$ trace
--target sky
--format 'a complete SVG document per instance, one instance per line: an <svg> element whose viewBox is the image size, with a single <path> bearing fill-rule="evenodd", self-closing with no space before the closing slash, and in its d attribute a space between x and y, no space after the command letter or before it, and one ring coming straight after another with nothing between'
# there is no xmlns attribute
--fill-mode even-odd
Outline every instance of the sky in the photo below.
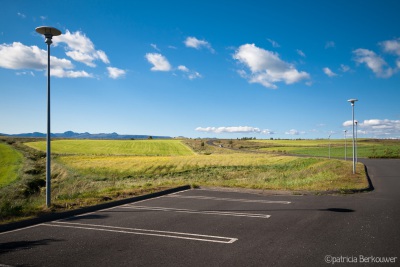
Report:
<svg viewBox="0 0 400 267"><path fill-rule="evenodd" d="M156 0L136 1L108 0L96 1L60 0L56 1L0 0L0 133L12 134L32 132L46 132L47 115L47 47L43 36L34 31L37 26L50 26L59 29L63 35L53 37L51 48L51 133L61 133L66 131L99 133L138 134L167 136L232 138L254 137L258 139L283 138L293 139L336 138L350 137L352 128L352 107L347 100L357 98L354 108L358 137L385 138L400 138L400 15L400 0L324 0L320 1L256 0L204 0L200 1Z"/></svg>

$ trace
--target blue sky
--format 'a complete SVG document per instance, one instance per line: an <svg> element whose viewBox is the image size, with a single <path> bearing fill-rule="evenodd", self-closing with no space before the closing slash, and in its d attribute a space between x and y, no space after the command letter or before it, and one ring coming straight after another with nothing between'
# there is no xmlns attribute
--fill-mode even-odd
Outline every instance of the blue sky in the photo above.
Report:
<svg viewBox="0 0 400 267"><path fill-rule="evenodd" d="M208 1L118 1L36 1L0 0L0 133L46 132L46 82L47 54L43 36L36 33L34 28L44 25L56 27L64 34L53 38L51 86L52 116L52 132L62 132L70 130L77 132L164 135L173 136L233 138L247 137L266 138L327 138L330 133L333 138L342 138L344 129L350 131L351 105L346 101L351 98L359 99L355 106L359 137L400 138L400 15L400 1L379 0L347 1Z"/></svg>

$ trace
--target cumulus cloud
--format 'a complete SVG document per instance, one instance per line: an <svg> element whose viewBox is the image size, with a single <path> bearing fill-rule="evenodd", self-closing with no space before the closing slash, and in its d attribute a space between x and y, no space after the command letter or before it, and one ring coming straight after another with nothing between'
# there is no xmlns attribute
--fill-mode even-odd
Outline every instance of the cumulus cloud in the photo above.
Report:
<svg viewBox="0 0 400 267"><path fill-rule="evenodd" d="M383 58L379 56L374 52L370 50L360 48L353 51L354 56L354 60L355 62L360 64L364 64L375 73L377 77L387 78L392 76L394 74L394 70L390 67L388 65Z"/></svg>
<svg viewBox="0 0 400 267"><path fill-rule="evenodd" d="M300 135L301 131L300 133L299 131L295 129L292 129L284 133L287 135Z"/></svg>
<svg viewBox="0 0 400 267"><path fill-rule="evenodd" d="M51 69L51 76L53 76L61 78L93 78L93 74L90 74L85 71L78 71L66 70L62 68L58 67Z"/></svg>
<svg viewBox="0 0 400 267"><path fill-rule="evenodd" d="M199 78L203 77L202 76L199 72L190 70L190 69L183 65L179 65L177 69L180 71L184 72L184 76L189 79L192 80Z"/></svg>
<svg viewBox="0 0 400 267"><path fill-rule="evenodd" d="M47 70L47 51L40 49L36 46L28 46L21 44L23 43L15 42L11 44L6 44L0 45L0 67L10 69L22 69ZM74 66L70 60L56 58L58 57L50 56L51 64L51 76L63 78L93 77L93 75L88 73L84 71L73 71Z"/></svg>
<svg viewBox="0 0 400 267"><path fill-rule="evenodd" d="M105 52L101 50L96 50L94 45L92 41L83 33L79 31L72 33L67 29L65 33L53 39L53 43L55 47L61 43L64 43L68 46L66 47L67 51L66 54L74 60L85 64L91 67L96 67L94 61L99 60L108 65L110 62Z"/></svg>
<svg viewBox="0 0 400 267"><path fill-rule="evenodd" d="M180 65L179 67L178 65L178 70L185 72L189 72L189 70L186 66L182 65Z"/></svg>
<svg viewBox="0 0 400 267"><path fill-rule="evenodd" d="M287 84L292 84L311 77L309 74L303 71L299 72L294 66L280 59L278 54L258 47L253 44L244 44L238 48L233 56L233 58L244 64L244 65L250 69L250 75L243 70L239 70L238 72L240 76L247 79L251 83L259 83L265 87L274 89L278 88L275 83L284 82Z"/></svg>
<svg viewBox="0 0 400 267"><path fill-rule="evenodd" d="M195 71L191 73L188 75L188 78L191 80L198 78L201 78L202 76L201 74Z"/></svg>
<svg viewBox="0 0 400 267"><path fill-rule="evenodd" d="M258 128L246 126L234 126L232 127L198 127L195 129L196 131L221 134L219 133L256 133L269 134L273 134L273 132L267 129L263 130L262 130Z"/></svg>
<svg viewBox="0 0 400 267"><path fill-rule="evenodd" d="M213 48L211 47L210 43L204 40L200 40L195 37L187 37L185 41L184 40L184 44L188 47L194 48L199 50L199 49L203 48L203 47L208 49L209 50L213 53L215 52Z"/></svg>
<svg viewBox="0 0 400 267"><path fill-rule="evenodd" d="M107 67L108 75L110 78L115 79L122 77L126 74L126 71L124 70L113 67Z"/></svg>
<svg viewBox="0 0 400 267"><path fill-rule="evenodd" d="M331 70L329 69L331 68L326 67L322 69L324 70L323 71L327 76L332 77L336 76L338 75Z"/></svg>
<svg viewBox="0 0 400 267"><path fill-rule="evenodd" d="M47 70L47 51L40 49L36 46L27 46L19 42L15 42L11 44L0 44L0 67L11 69L22 69ZM74 61L79 62L91 67L96 67L95 60L101 61L106 64L110 63L105 52L101 50L96 50L92 41L84 34L78 31L72 34L68 29L65 33L52 39L54 47L64 43L65 45L66 55ZM71 60L63 58L61 59L51 55L51 75L62 78L74 78L83 77L92 78L94 75L83 70L75 70L75 67ZM108 75L112 78L115 77L116 73L114 69L113 75Z"/></svg>
<svg viewBox="0 0 400 267"><path fill-rule="evenodd" d="M358 125L358 133L367 134L374 136L385 137L400 137L400 120L378 119L372 119L368 120L364 120L363 122L359 122ZM348 127L353 125L351 120L349 121L345 121L343 124L344 127Z"/></svg>
<svg viewBox="0 0 400 267"><path fill-rule="evenodd" d="M398 56L400 56L400 38L396 38L398 39L384 41L380 43L380 44L382 48L385 52L394 54Z"/></svg>
<svg viewBox="0 0 400 267"><path fill-rule="evenodd" d="M167 59L162 55L158 53L147 53L145 56L149 63L153 64L153 67L150 69L153 71L170 71L172 67L171 66Z"/></svg>

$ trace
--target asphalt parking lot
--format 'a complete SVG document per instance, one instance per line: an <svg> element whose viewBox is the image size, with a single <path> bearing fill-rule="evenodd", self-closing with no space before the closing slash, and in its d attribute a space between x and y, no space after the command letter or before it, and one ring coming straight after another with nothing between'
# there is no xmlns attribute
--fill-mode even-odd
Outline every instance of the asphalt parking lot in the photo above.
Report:
<svg viewBox="0 0 400 267"><path fill-rule="evenodd" d="M41 224L0 234L0 266L189 266L320 266L331 264L326 257L365 257L399 257L400 238L398 225L399 213L397 198L390 194L386 195L384 183L380 189L373 192L351 195L325 195L327 196L261 193L257 191L237 191L206 189L196 189L183 191L159 197L131 203L99 211ZM399 180L397 175L393 180L397 184Z"/></svg>

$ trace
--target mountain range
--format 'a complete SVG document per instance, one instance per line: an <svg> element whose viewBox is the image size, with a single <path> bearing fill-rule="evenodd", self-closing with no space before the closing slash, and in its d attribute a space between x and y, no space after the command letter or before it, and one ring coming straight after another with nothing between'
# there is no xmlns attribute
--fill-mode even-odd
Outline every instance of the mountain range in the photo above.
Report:
<svg viewBox="0 0 400 267"><path fill-rule="evenodd" d="M102 133L92 134L87 132L83 133L78 133L71 131L67 131L63 133L51 133L51 138L60 138L83 139L151 139L172 139L168 136L160 136L140 135L120 135L114 132L112 133ZM31 133L11 134L6 134L0 133L0 136L24 137L39 138L45 138L47 134L38 132Z"/></svg>

